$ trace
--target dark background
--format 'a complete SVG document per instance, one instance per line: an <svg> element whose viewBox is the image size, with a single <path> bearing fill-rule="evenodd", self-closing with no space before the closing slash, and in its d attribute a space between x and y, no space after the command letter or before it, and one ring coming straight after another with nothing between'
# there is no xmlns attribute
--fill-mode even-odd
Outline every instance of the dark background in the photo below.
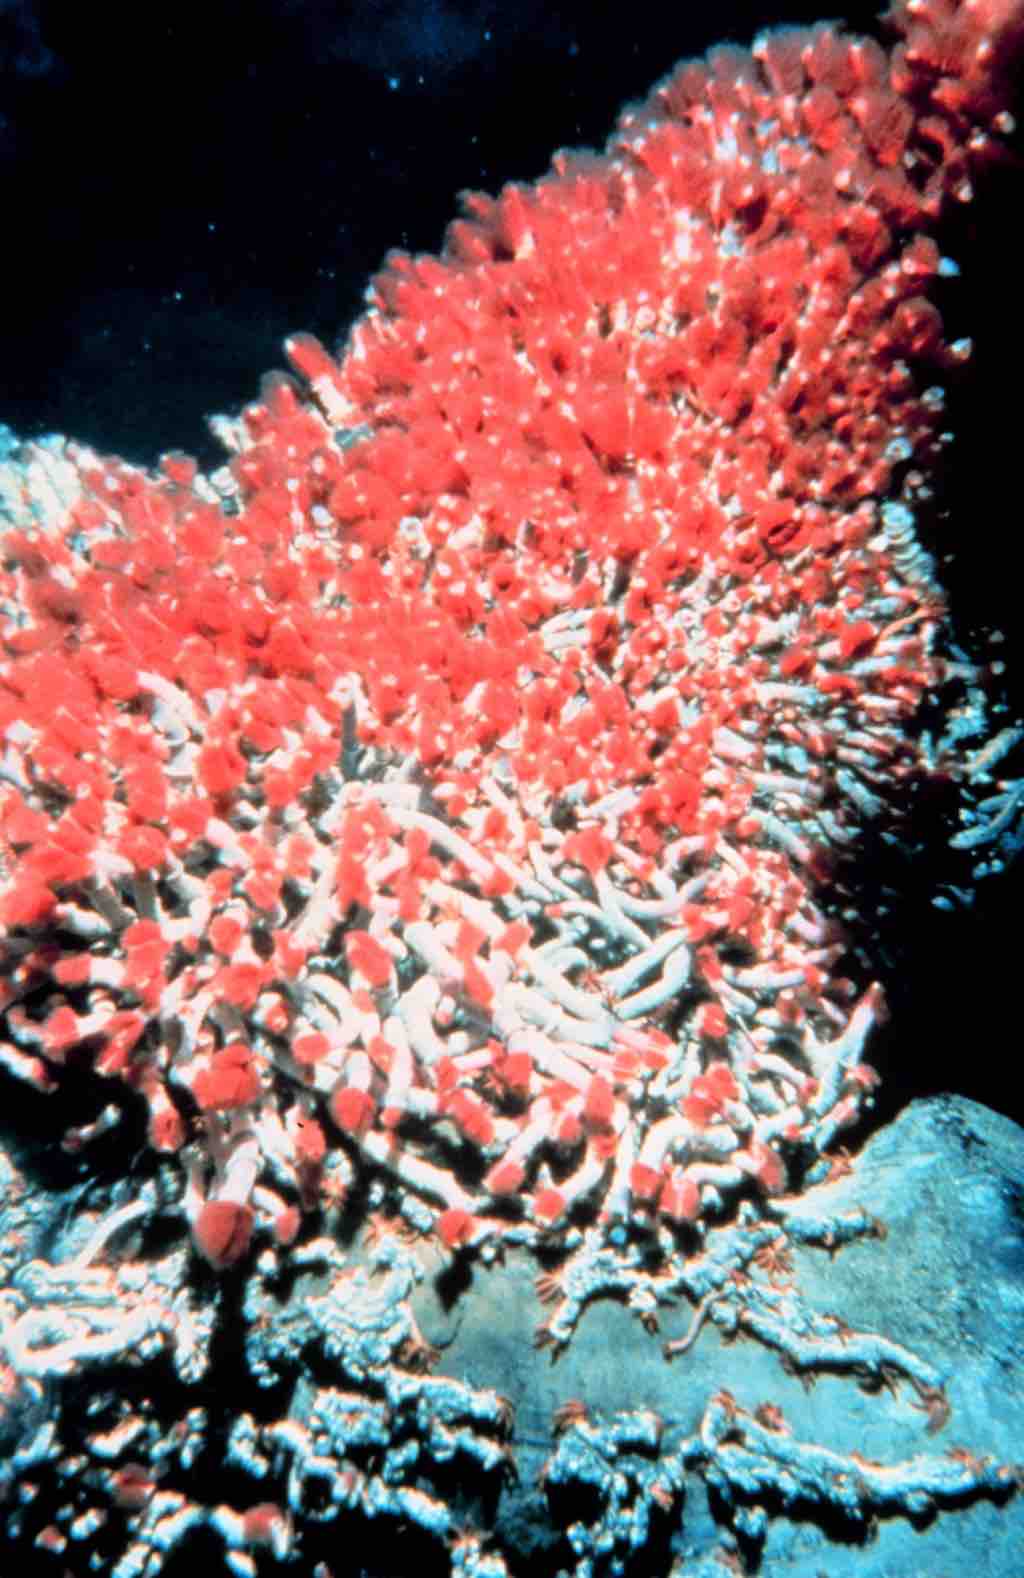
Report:
<svg viewBox="0 0 1024 1578"><path fill-rule="evenodd" d="M25 437L60 430L147 465L173 447L213 464L222 457L203 424L206 413L235 410L255 395L262 371L281 364L284 335L305 328L335 346L360 310L367 282L390 247L436 252L460 190L540 177L558 146L602 146L623 103L640 97L679 60L725 40L746 44L763 26L817 21L828 5L777 0L770 4L516 0L368 0L346 5L313 0L151 0L143 6L0 1L0 418ZM947 913L933 899L970 881L969 863L943 853L956 809L938 787L924 784L913 789L912 836L867 842L854 870L841 874L836 903L858 915L850 974L884 979L894 1018L871 1052L886 1072L885 1108L926 1091L955 1088L1012 1114L1024 1110L1017 1069L1022 1055L1018 983L1024 976L1020 872L989 878ZM943 485L939 540L957 632L980 658L1003 656L1006 717L1023 715L1024 631L1020 613L1018 481L1021 344L1019 224L1023 175L1013 167L993 177L984 201L953 216L940 242L963 270L942 301L950 338L970 333L977 349L968 372L947 382L956 443ZM854 30L878 32L874 5L848 5L842 17Z"/></svg>

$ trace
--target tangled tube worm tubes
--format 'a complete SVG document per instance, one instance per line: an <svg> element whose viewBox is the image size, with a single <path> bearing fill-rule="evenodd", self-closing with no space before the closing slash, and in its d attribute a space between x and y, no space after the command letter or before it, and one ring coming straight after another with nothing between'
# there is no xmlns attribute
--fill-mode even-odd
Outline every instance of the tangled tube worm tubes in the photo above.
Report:
<svg viewBox="0 0 1024 1578"><path fill-rule="evenodd" d="M864 1056L884 1004L836 974L844 943L818 897L829 860L920 764L913 714L945 672L938 646L944 598L915 526L944 437L942 377L967 351L947 341L929 290L950 266L931 236L949 205L964 202L1007 131L1005 77L1024 30L1020 0L896 0L892 52L827 26L774 33L682 66L622 118L603 156L560 154L538 184L468 197L438 259L391 254L338 358L301 333L285 345L296 378L273 374L238 420L216 422L232 458L210 477L176 452L153 474L70 443L26 446L3 480L0 832L4 1067L44 1092L86 1068L142 1096L154 1150L178 1157L193 1247L216 1269L245 1263L255 1242L299 1246L307 1219L343 1195L360 1160L393 1180L410 1221L457 1247L578 1244L580 1221L612 1252L642 1242L670 1259L680 1235L827 1174L827 1149L868 1103L877 1078ZM117 1112L68 1133L65 1145L84 1146Z"/></svg>
<svg viewBox="0 0 1024 1578"><path fill-rule="evenodd" d="M691 1221L748 1183L772 1195L855 1120L876 1078L862 1056L882 1003L875 987L856 1001L832 967L843 946L814 898L825 857L916 763L907 721L943 669L933 650L943 599L915 534L915 506L942 438L941 370L959 359L926 292L946 266L929 234L948 201L964 200L1002 125L997 71L1021 19L1008 3L896 6L904 38L893 53L828 28L778 33L682 67L622 119L604 157L559 155L549 178L491 199L471 194L439 260L392 255L338 361L302 334L285 347L302 385L277 374L225 435L235 454L210 480L173 454L156 477L73 446L29 471L22 528L5 535L2 791L5 1065L45 1090L73 1060L130 1083L149 1101L152 1145L175 1152L200 1113L188 1174L195 1244L215 1264L239 1259L256 1225L291 1237L339 1131L436 1210L450 1245L520 1220L546 1233L587 1200L609 1221Z"/></svg>

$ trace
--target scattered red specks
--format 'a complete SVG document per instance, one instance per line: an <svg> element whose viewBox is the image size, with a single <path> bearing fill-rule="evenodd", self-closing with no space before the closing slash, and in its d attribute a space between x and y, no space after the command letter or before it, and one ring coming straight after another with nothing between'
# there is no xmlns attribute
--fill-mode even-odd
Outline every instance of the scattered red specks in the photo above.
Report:
<svg viewBox="0 0 1024 1578"><path fill-rule="evenodd" d="M345 1087L335 1092L330 1099L331 1114L338 1126L349 1134L357 1135L365 1130L372 1120L375 1109L375 1103L367 1091L352 1087Z"/></svg>
<svg viewBox="0 0 1024 1578"><path fill-rule="evenodd" d="M582 866L592 875L605 868L611 855L613 847L611 842L598 827L591 827L565 838L563 845L563 857Z"/></svg>
<svg viewBox="0 0 1024 1578"><path fill-rule="evenodd" d="M277 1503L267 1502L252 1506L243 1513L244 1538L248 1544L256 1546L271 1545L279 1535L279 1531L288 1525L288 1516Z"/></svg>
<svg viewBox="0 0 1024 1578"><path fill-rule="evenodd" d="M210 1265L216 1269L225 1269L243 1260L248 1251L253 1225L253 1212L250 1206L227 1201L208 1201L201 1208L192 1229L192 1235L196 1247Z"/></svg>
<svg viewBox="0 0 1024 1578"><path fill-rule="evenodd" d="M329 1040L323 1032L310 1032L295 1037L291 1046L292 1053L297 1063L306 1068L311 1068L323 1060L329 1049Z"/></svg>
<svg viewBox="0 0 1024 1578"><path fill-rule="evenodd" d="M302 1218L300 1210L294 1205L288 1205L274 1218L273 1227L274 1240L281 1246L287 1246L295 1241L301 1229Z"/></svg>
<svg viewBox="0 0 1024 1578"><path fill-rule="evenodd" d="M10 927L23 927L37 925L46 919L56 907L56 899L49 885L32 871L28 871L9 884L0 901L0 923Z"/></svg>
<svg viewBox="0 0 1024 1578"><path fill-rule="evenodd" d="M737 1099L741 1092L728 1065L720 1061L710 1065L706 1073L695 1077L690 1092L682 1104L684 1115L696 1125L703 1127L722 1115L727 1102Z"/></svg>
<svg viewBox="0 0 1024 1578"><path fill-rule="evenodd" d="M786 1185L786 1173L784 1165L777 1153L768 1146L758 1141L752 1141L746 1153L739 1158L741 1165L746 1165L751 1174L757 1181L766 1194L772 1195L784 1192Z"/></svg>
<svg viewBox="0 0 1024 1578"><path fill-rule="evenodd" d="M529 928L519 921L506 927L494 945L496 949L501 949L514 959L529 939L530 934Z"/></svg>
<svg viewBox="0 0 1024 1578"><path fill-rule="evenodd" d="M55 1525L51 1524L43 1528L36 1537L35 1544L39 1549L55 1553L61 1553L66 1549L68 1542L67 1536L60 1531Z"/></svg>
<svg viewBox="0 0 1024 1578"><path fill-rule="evenodd" d="M845 661L867 655L873 648L878 637L878 633L875 626L865 620L841 626L838 637L841 658Z"/></svg>
<svg viewBox="0 0 1024 1578"><path fill-rule="evenodd" d="M116 1505L123 1508L135 1510L145 1506L155 1491L156 1484L151 1470L141 1463L127 1462L111 1473L111 1488Z"/></svg>
<svg viewBox="0 0 1024 1578"><path fill-rule="evenodd" d="M591 1081L587 1091L583 1111L586 1122L596 1128L603 1128L610 1122L614 1109L614 1092L609 1082L600 1076L595 1076Z"/></svg>
<svg viewBox="0 0 1024 1578"><path fill-rule="evenodd" d="M322 1127L315 1119L300 1116L296 1122L296 1149L300 1161L308 1166L319 1166L324 1160L326 1153L326 1139Z"/></svg>
<svg viewBox="0 0 1024 1578"><path fill-rule="evenodd" d="M462 1209L452 1208L442 1211L435 1224L440 1237L448 1248L453 1249L465 1244L471 1240L476 1229L477 1224L472 1214Z"/></svg>
<svg viewBox="0 0 1024 1578"><path fill-rule="evenodd" d="M522 1166L512 1161L502 1161L492 1168L484 1182L489 1193L496 1196L507 1196L516 1194L521 1189L525 1174Z"/></svg>
<svg viewBox="0 0 1024 1578"><path fill-rule="evenodd" d="M228 795L241 786L246 777L246 761L237 748L227 743L204 745L197 760L197 775L204 789L210 794L216 797ZM230 618L225 601L223 617L216 623L224 623ZM208 605L205 618L208 628L213 616Z"/></svg>
<svg viewBox="0 0 1024 1578"><path fill-rule="evenodd" d="M728 1028L728 1021L724 1010L719 1003L709 1002L700 1005L697 1015L697 1027L700 1034L709 1039L720 1040L725 1038Z"/></svg>
<svg viewBox="0 0 1024 1578"><path fill-rule="evenodd" d="M498 1069L501 1079L510 1090L522 1093L528 1091L534 1072L533 1062L529 1054L524 1052L516 1052L500 1058Z"/></svg>
<svg viewBox="0 0 1024 1578"><path fill-rule="evenodd" d="M566 1211L566 1200L561 1191L553 1187L546 1187L538 1191L533 1197L533 1212L537 1221L548 1226L553 1225Z"/></svg>
<svg viewBox="0 0 1024 1578"><path fill-rule="evenodd" d="M572 1147L578 1144L583 1134L583 1127L579 1116L571 1111L558 1113L553 1124L553 1137L557 1143L565 1147Z"/></svg>
<svg viewBox="0 0 1024 1578"><path fill-rule="evenodd" d="M168 1102L157 1107L151 1113L148 1129L148 1138L154 1149L165 1154L177 1152L185 1142L186 1134L184 1121L176 1108Z"/></svg>
<svg viewBox="0 0 1024 1578"><path fill-rule="evenodd" d="M487 1147L493 1139L494 1133L493 1117L487 1107L460 1086L447 1099L446 1108L465 1137L481 1147Z"/></svg>
<svg viewBox="0 0 1024 1578"><path fill-rule="evenodd" d="M653 1200L657 1195L662 1182L662 1176L658 1169L636 1162L630 1170L630 1188L634 1199L645 1201Z"/></svg>
<svg viewBox="0 0 1024 1578"><path fill-rule="evenodd" d="M666 1176L658 1199L658 1210L673 1221L682 1223L696 1220L700 1210L700 1193L696 1182L680 1168L672 1167Z"/></svg>
<svg viewBox="0 0 1024 1578"><path fill-rule="evenodd" d="M51 1014L46 1022L44 1043L48 1054L54 1061L62 1061L64 1052L81 1039L78 1019L70 1007L65 1006L57 1009Z"/></svg>
<svg viewBox="0 0 1024 1578"><path fill-rule="evenodd" d="M361 976L370 987L386 986L392 976L393 963L390 953L366 931L353 930L346 933L344 940L346 955L351 970Z"/></svg>
<svg viewBox="0 0 1024 1578"><path fill-rule="evenodd" d="M463 969L463 985L469 997L485 1009L491 1005L495 996L495 990L491 981L474 958L470 958L465 961Z"/></svg>
<svg viewBox="0 0 1024 1578"><path fill-rule="evenodd" d="M193 1088L197 1102L204 1110L227 1111L251 1104L259 1098L262 1089L254 1057L249 1047L241 1043L233 1043L213 1054L209 1068L201 1069L196 1075Z"/></svg>
<svg viewBox="0 0 1024 1578"><path fill-rule="evenodd" d="M386 1075L391 1069L395 1056L395 1047L383 1035L371 1036L367 1045L367 1053L374 1067Z"/></svg>
<svg viewBox="0 0 1024 1578"><path fill-rule="evenodd" d="M241 1009L252 1009L262 989L270 977L270 973L261 962L236 962L224 967L217 972L216 979L218 989L224 1000Z"/></svg>

